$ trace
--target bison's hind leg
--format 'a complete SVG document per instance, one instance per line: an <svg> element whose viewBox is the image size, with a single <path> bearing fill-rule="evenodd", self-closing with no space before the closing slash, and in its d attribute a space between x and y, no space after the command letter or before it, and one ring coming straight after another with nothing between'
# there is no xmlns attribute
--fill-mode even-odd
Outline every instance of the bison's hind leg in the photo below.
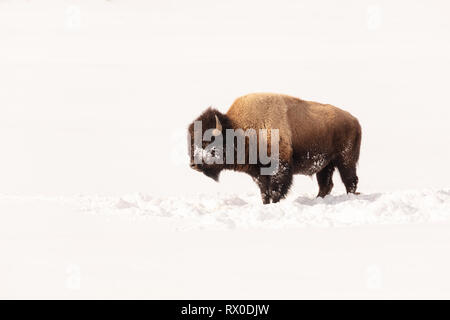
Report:
<svg viewBox="0 0 450 320"><path fill-rule="evenodd" d="M318 185L319 183L319 192L317 196L320 197L324 197L330 193L331 192L334 185L333 184L332 178L335 168L334 164L330 162L329 164L316 174Z"/></svg>
<svg viewBox="0 0 450 320"><path fill-rule="evenodd" d="M351 193L358 194L356 191L358 182L358 178L356 170L356 165L358 161L360 152L361 136L361 129L358 122L357 125L357 131L355 132L354 139L348 143L342 151L339 156L336 160L337 167L339 171L342 180L346 188L347 193Z"/></svg>
<svg viewBox="0 0 450 320"><path fill-rule="evenodd" d="M346 188L347 193L352 193L357 194L356 190L357 188L358 181L358 177L356 171L356 164L348 165L343 163L338 165L338 169L342 180Z"/></svg>

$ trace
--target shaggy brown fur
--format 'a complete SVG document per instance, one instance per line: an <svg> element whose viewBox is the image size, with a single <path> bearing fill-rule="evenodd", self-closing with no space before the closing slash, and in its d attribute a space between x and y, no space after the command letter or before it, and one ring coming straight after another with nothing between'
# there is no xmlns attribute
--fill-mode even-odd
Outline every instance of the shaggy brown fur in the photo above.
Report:
<svg viewBox="0 0 450 320"><path fill-rule="evenodd" d="M216 127L215 115L219 118L222 128L222 135L226 144L225 129L232 129L278 129L280 137L279 147L280 151L279 161L280 165L277 174L266 176L260 175L260 164L231 165L223 164L193 164L191 153L191 167L202 172L216 180L223 169L230 169L244 172L250 174L261 190L263 203L277 202L286 196L292 182L292 174L312 175L316 173L319 186L318 196L323 197L330 193L333 187L332 176L335 168L338 168L340 175L348 193L356 193L358 178L356 172L356 165L358 161L361 141L361 128L357 119L349 113L331 105L307 101L286 95L266 93L256 93L237 98L225 115L210 107L197 119L202 121L203 131ZM189 131L193 145L193 124L190 124Z"/></svg>

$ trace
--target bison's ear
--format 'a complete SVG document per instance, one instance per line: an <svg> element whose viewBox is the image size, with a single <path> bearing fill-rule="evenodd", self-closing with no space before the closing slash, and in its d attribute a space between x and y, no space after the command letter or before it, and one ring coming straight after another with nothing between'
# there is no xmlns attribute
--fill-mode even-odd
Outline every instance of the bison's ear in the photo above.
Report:
<svg viewBox="0 0 450 320"><path fill-rule="evenodd" d="M215 116L216 124L216 128L214 129L212 133L214 136L218 136L219 135L222 133L222 126L219 119L218 118L216 114Z"/></svg>

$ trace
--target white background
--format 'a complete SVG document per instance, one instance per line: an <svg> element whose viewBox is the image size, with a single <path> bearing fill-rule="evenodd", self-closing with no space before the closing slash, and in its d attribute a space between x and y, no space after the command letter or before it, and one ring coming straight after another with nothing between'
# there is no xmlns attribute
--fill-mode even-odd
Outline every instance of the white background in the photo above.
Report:
<svg viewBox="0 0 450 320"><path fill-rule="evenodd" d="M120 0L66 1L4 1L0 2L0 193L31 194L113 193L136 192L179 194L192 189L196 192L257 190L250 178L241 174L227 173L222 175L223 183L217 184L189 168L185 161L185 134L188 124L210 104L225 112L237 96L252 92L266 91L290 94L302 98L336 105L351 112L360 119L363 130L360 170L360 191L373 191L448 186L449 171L444 168L450 160L447 121L450 115L448 93L450 62L448 4L444 1L127 1ZM316 182L304 177L297 177L294 192L317 191Z"/></svg>
<svg viewBox="0 0 450 320"><path fill-rule="evenodd" d="M450 298L449 258L450 242L449 138L450 22L448 15L450 4L445 1L261 1L15 0L0 0L0 298L268 298ZM359 168L361 197L347 196L337 174L333 194L323 200L314 198L318 188L315 179L297 176L289 197L278 205L261 206L257 188L247 175L229 172L222 174L219 184L190 169L187 163L186 128L209 104L224 112L239 95L263 91L282 93L338 106L358 117L364 130Z"/></svg>

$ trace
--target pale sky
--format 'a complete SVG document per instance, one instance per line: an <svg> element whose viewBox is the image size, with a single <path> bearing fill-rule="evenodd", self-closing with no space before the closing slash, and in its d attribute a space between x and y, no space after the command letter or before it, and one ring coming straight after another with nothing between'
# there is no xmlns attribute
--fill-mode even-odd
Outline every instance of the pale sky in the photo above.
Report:
<svg viewBox="0 0 450 320"><path fill-rule="evenodd" d="M448 187L450 173L445 167L450 160L448 125L449 113L448 90L450 61L448 1L177 1L93 0L65 1L1 0L0 8L0 193L15 194L127 193L136 192L173 194L197 192L244 192L257 190L250 178L239 174L226 173L218 185L191 169L183 161L185 153L185 129L209 104L225 112L235 98L246 93L264 91L286 93L306 99L333 104L349 111L359 118L363 129L360 169L360 191L381 191L399 189ZM317 193L316 182L299 175L293 192ZM343 190L339 177L335 175L336 190Z"/></svg>

